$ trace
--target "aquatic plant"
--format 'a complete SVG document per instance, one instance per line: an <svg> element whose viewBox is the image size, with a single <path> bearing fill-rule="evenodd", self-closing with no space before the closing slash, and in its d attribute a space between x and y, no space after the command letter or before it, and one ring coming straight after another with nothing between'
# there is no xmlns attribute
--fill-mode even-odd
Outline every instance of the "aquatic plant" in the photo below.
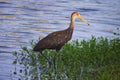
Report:
<svg viewBox="0 0 120 80"><path fill-rule="evenodd" d="M50 68L47 67L47 61L42 57L40 53L33 52L32 50L35 44L35 41L31 40L33 41L30 42L31 48L25 47L27 46L22 47L20 51L14 52L14 55L16 59L13 62L14 65L15 63L15 70L13 71L12 78L16 78L19 80L119 80L120 78L120 39L118 38L109 40L109 39L101 37L97 38L93 37L89 40L83 40L81 41L75 40L70 43L67 43L57 55L56 68L55 70L52 63L52 67ZM43 53L52 60L53 57L56 52L53 50L45 50Z"/></svg>

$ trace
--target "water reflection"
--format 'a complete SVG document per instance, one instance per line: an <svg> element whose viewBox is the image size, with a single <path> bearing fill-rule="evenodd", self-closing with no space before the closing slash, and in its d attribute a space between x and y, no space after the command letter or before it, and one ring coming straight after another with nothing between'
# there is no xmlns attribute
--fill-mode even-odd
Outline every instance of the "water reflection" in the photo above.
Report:
<svg viewBox="0 0 120 80"><path fill-rule="evenodd" d="M114 37L114 33L115 33L117 28L120 28L120 7L119 5L120 1L118 0L113 0L115 1L109 0L99 0L101 1L95 0L80 0L70 1L64 0L58 1L54 0L50 1L49 0L45 1L37 0L1 0L0 3L0 61L1 59L0 64L2 64L0 67L0 79L3 80L7 80L9 76L8 71L4 70L10 65L9 59L11 62L12 56L11 58L12 54L11 53L15 50L19 50L20 48L20 46L29 45L28 43L29 41L34 39L36 40L40 35L40 37L44 37L45 36L51 32L64 29L68 27L69 25L70 20L70 16L73 11L77 11L81 12L81 15L88 19L91 25L89 27L82 22L81 22L78 20L76 21L74 34L73 35L73 39L80 39L78 40L84 39L88 39L92 36L90 35L95 35L96 37L100 36L109 37ZM3 74L8 74L6 75L1 75ZM118 38L120 35L117 35ZM116 31L120 32L119 30ZM3 56L6 55L8 56ZM2 66L2 70L1 68Z"/></svg>

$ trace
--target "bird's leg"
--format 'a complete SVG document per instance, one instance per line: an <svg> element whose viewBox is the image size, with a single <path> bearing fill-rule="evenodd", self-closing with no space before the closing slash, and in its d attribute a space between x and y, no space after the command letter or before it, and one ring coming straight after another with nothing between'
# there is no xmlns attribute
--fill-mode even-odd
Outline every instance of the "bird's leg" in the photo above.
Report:
<svg viewBox="0 0 120 80"><path fill-rule="evenodd" d="M59 54L59 50L56 50L57 54L56 52L53 58L53 64L55 70L56 68L56 57L58 52Z"/></svg>
<svg viewBox="0 0 120 80"><path fill-rule="evenodd" d="M56 69L56 58L57 54L56 52L53 58L53 61L54 69Z"/></svg>
<svg viewBox="0 0 120 80"><path fill-rule="evenodd" d="M43 57L47 60L49 68L51 68L51 61L47 58L49 57L47 57L41 52L40 52Z"/></svg>

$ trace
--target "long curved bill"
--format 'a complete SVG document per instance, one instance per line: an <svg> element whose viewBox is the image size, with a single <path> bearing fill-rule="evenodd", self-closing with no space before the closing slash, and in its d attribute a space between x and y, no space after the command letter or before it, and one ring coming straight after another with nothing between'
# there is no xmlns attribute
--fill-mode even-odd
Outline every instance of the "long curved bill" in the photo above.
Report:
<svg viewBox="0 0 120 80"><path fill-rule="evenodd" d="M90 25L87 20L80 15L79 16L78 18L84 22L88 25Z"/></svg>

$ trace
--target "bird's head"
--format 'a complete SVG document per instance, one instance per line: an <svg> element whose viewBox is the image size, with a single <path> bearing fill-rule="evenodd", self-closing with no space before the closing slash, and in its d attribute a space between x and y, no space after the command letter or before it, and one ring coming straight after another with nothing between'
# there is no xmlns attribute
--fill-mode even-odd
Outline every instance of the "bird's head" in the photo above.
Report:
<svg viewBox="0 0 120 80"><path fill-rule="evenodd" d="M84 18L81 16L79 12L73 12L71 17L74 19L78 18L84 22L88 25L89 25L88 21Z"/></svg>

